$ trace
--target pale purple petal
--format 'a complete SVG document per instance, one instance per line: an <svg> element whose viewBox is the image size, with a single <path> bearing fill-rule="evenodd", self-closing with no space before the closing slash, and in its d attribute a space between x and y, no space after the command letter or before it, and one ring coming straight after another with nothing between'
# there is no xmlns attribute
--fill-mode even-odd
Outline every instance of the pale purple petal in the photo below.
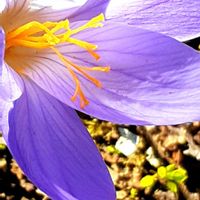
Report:
<svg viewBox="0 0 200 200"><path fill-rule="evenodd" d="M8 132L9 129L8 124L8 115L9 111L13 108L13 102L9 101L6 101L0 98L0 131L2 132L3 129L6 132Z"/></svg>
<svg viewBox="0 0 200 200"><path fill-rule="evenodd" d="M2 29L0 29L0 77L2 73L2 67L4 60L3 62L4 56L4 34ZM3 113L2 111L4 107L5 102L4 100L0 98L0 132L2 129L2 121Z"/></svg>
<svg viewBox="0 0 200 200"><path fill-rule="evenodd" d="M38 10L38 20L41 21L58 21L66 19L69 19L70 22L82 20L88 20L96 16L101 13L105 13L106 8L110 0L87 0L85 4L70 8L64 9L58 9L60 10L49 8L51 7L43 8L40 10ZM68 2L68 0L66 0L66 5ZM63 7L66 7L64 4Z"/></svg>
<svg viewBox="0 0 200 200"><path fill-rule="evenodd" d="M5 46L4 33L3 29L0 26L0 131L2 131L2 128L7 120L7 114L12 107L12 103L11 101L19 97L21 92L16 84L17 83L12 80L14 74L8 72L9 68L7 68L5 67L4 58L4 50ZM5 73L6 69L8 73Z"/></svg>
<svg viewBox="0 0 200 200"><path fill-rule="evenodd" d="M106 167L92 139L81 122L74 110L68 107L41 89L28 78L24 78L25 86L23 95L19 99L14 102L14 107L9 114L9 130L8 134L3 128L3 133L8 146L17 162L31 181L53 199L66 200L78 200L82 199L89 200L102 200L104 199L115 200L115 194L112 182Z"/></svg>
<svg viewBox="0 0 200 200"><path fill-rule="evenodd" d="M18 14L16 13L21 11L20 10L25 8L25 7L27 8L30 3L31 0L22 0L18 1L14 0L1 0L3 5L5 5L4 11L7 12L15 12L12 14Z"/></svg>
<svg viewBox="0 0 200 200"><path fill-rule="evenodd" d="M180 0L120 0L112 0L109 5L106 13L106 17L110 19L114 19L116 21L126 22L137 27L151 30L160 32L177 39L183 41L191 39L200 36L200 1Z"/></svg>
<svg viewBox="0 0 200 200"><path fill-rule="evenodd" d="M3 28L4 28L5 32L8 32L21 26L26 23L30 22L31 21L39 21L40 17L40 14L41 10L35 10L31 9L30 4L30 0L2 0L0 1L6 2L6 6L3 10L0 15L0 23Z"/></svg>
<svg viewBox="0 0 200 200"><path fill-rule="evenodd" d="M2 118L3 116L2 111L4 107L4 102L0 97L0 131L2 131Z"/></svg>
<svg viewBox="0 0 200 200"><path fill-rule="evenodd" d="M2 131L2 122L3 116L3 112L2 112L4 108L6 102L2 99L0 97L0 131Z"/></svg>
<svg viewBox="0 0 200 200"><path fill-rule="evenodd" d="M37 8L46 7L50 7L57 10L66 9L76 7L82 6L87 0L58 0L60 1L54 0L33 0L31 4L32 5Z"/></svg>
<svg viewBox="0 0 200 200"><path fill-rule="evenodd" d="M89 0L75 12L71 14L71 15L67 17L71 22L74 21L84 20L88 20L96 16L101 13L104 13L110 0Z"/></svg>
<svg viewBox="0 0 200 200"><path fill-rule="evenodd" d="M36 4L30 0L22 0L18 1L14 0L1 0L5 3L6 1L6 5L2 12L0 16L0 23L3 28L8 32L14 29L19 27L24 24L33 21L45 22L48 21L59 21L65 19L72 14L78 11L80 7L81 6L67 9L57 10L50 8L52 7L42 6L44 7L38 6L33 6ZM68 1L66 1L67 5Z"/></svg>
<svg viewBox="0 0 200 200"><path fill-rule="evenodd" d="M5 42L4 36L4 32L2 28L0 28L0 98L6 101L12 101L18 98L21 94L23 89L23 85L20 78L17 73L10 68L4 61Z"/></svg>
<svg viewBox="0 0 200 200"><path fill-rule="evenodd" d="M7 101L13 101L20 97L22 93L23 89L23 84L21 79L19 75L11 68L5 63L3 63L2 68L2 74L0 78L0 90L1 88L0 94L0 98L1 98Z"/></svg>
<svg viewBox="0 0 200 200"><path fill-rule="evenodd" d="M80 5L78 6L74 6L70 8L64 8L66 7L65 5L61 8L60 9L56 9L51 7L52 3L48 6L43 6L39 4L39 1L37 4L38 9L36 11L38 15L37 17L37 21L43 22L50 21L58 21L62 20L67 19L67 17L71 15L77 11L80 7ZM67 5L67 0L66 3Z"/></svg>
<svg viewBox="0 0 200 200"><path fill-rule="evenodd" d="M3 2L7 1L4 11L1 13L0 18L0 23L3 28L8 32L26 23L33 21L45 22L48 21L58 21L62 20L69 19L70 21L71 22L79 20L88 20L96 16L101 13L104 13L108 4L110 0L88 0L84 5L83 3L78 6L75 7L58 10L54 9L50 7L43 7L35 9L33 9L33 6L32 1L28 0L12 1L14 0L3 0ZM68 0L66 0L66 5L68 2ZM62 6L65 7L67 6Z"/></svg>
<svg viewBox="0 0 200 200"><path fill-rule="evenodd" d="M4 50L5 46L4 33L3 29L0 27L0 77L2 74L2 66L4 62Z"/></svg>
<svg viewBox="0 0 200 200"><path fill-rule="evenodd" d="M79 76L83 90L90 103L83 109L81 109L79 99L74 102L70 99L74 93L75 87L73 80L65 66L54 53L44 54L29 57L36 65L28 67L23 71L41 87L60 100L74 108L86 113L102 119L120 123L149 124L176 124L200 119L200 83L199 79L200 73L199 67L200 59L200 54L191 48L173 39L163 35L145 30L128 26L107 24L102 28L90 30L80 33L76 37L98 45L98 52L101 56L100 60L96 61L84 50L73 45L67 44L59 48L65 56L76 64L88 66L105 66L109 65L111 69L110 73L100 72L91 72L90 74L102 82L104 88L100 89L89 82L84 76Z"/></svg>

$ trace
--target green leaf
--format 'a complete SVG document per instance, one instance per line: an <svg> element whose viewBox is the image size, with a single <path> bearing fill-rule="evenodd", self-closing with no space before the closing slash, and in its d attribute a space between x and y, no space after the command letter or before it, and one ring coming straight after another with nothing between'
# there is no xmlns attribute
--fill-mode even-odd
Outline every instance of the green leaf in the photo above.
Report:
<svg viewBox="0 0 200 200"><path fill-rule="evenodd" d="M166 167L167 172L168 172L172 171L176 169L176 165L175 164L171 164Z"/></svg>
<svg viewBox="0 0 200 200"><path fill-rule="evenodd" d="M138 193L137 189L133 188L132 188L130 192L130 196L131 198L135 198L136 197Z"/></svg>
<svg viewBox="0 0 200 200"><path fill-rule="evenodd" d="M148 187L152 187L155 183L156 179L154 175L147 175L143 177L140 181L140 186L145 188Z"/></svg>
<svg viewBox="0 0 200 200"><path fill-rule="evenodd" d="M168 181L166 184L167 188L171 191L175 193L177 193L178 189L177 184L176 183L172 181Z"/></svg>
<svg viewBox="0 0 200 200"><path fill-rule="evenodd" d="M159 178L164 179L166 177L167 173L166 167L162 166L158 168L157 171L157 175L158 173Z"/></svg>
<svg viewBox="0 0 200 200"><path fill-rule="evenodd" d="M186 170L182 168L179 168L175 170L168 173L167 174L167 179L170 180L175 181L177 183L182 183L188 178L187 173L187 171Z"/></svg>
<svg viewBox="0 0 200 200"><path fill-rule="evenodd" d="M0 144L0 150L5 150L6 149L6 145L4 144Z"/></svg>
<svg viewBox="0 0 200 200"><path fill-rule="evenodd" d="M110 145L106 147L106 149L109 153L113 153L120 154L120 150L119 152L113 145Z"/></svg>

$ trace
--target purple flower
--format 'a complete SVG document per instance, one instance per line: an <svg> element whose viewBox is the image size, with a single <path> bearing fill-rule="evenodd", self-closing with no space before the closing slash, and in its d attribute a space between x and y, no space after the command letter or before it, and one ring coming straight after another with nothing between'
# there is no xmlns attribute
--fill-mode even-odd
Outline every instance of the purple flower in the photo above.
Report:
<svg viewBox="0 0 200 200"><path fill-rule="evenodd" d="M74 109L99 118L117 123L126 123L142 125L147 124L176 124L200 119L200 83L199 79L200 75L199 65L200 57L198 53L189 47L171 38L158 33L132 26L125 25L120 23L104 22L103 15L109 0L88 0L83 6L57 11L47 7L34 10L30 8L30 0L7 0L5 8L0 16L0 101L0 123L4 138L12 154L22 169L32 182L54 199L107 200L115 199L114 188L108 172L96 147L77 115Z"/></svg>
<svg viewBox="0 0 200 200"><path fill-rule="evenodd" d="M162 33L175 38L181 41L185 41L200 36L200 20L199 22L200 14L199 10L200 6L200 1L180 0L125 0L121 1L111 0L111 1L106 12L106 17L113 21L124 22L128 23L134 26Z"/></svg>

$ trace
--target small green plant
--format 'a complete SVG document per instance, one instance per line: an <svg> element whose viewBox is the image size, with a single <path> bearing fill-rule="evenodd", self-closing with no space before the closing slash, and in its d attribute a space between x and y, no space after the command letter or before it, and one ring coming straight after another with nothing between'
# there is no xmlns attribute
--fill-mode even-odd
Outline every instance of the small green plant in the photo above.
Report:
<svg viewBox="0 0 200 200"><path fill-rule="evenodd" d="M130 196L133 200L138 194L138 193L137 189L133 188L132 188L130 192Z"/></svg>
<svg viewBox="0 0 200 200"><path fill-rule="evenodd" d="M114 145L108 145L106 148L106 150L110 153L121 154L121 152L120 151L116 149Z"/></svg>
<svg viewBox="0 0 200 200"><path fill-rule="evenodd" d="M180 167L177 167L173 164L171 164L167 166L162 166L158 168L156 173L152 175L147 175L143 177L140 181L140 187L145 188L143 189L150 188L151 188L158 182L165 186L168 189L173 192L177 193L178 191L178 185L184 182L188 177L187 172L184 168Z"/></svg>
<svg viewBox="0 0 200 200"><path fill-rule="evenodd" d="M6 145L1 143L0 144L0 152L2 149L2 151L6 149Z"/></svg>

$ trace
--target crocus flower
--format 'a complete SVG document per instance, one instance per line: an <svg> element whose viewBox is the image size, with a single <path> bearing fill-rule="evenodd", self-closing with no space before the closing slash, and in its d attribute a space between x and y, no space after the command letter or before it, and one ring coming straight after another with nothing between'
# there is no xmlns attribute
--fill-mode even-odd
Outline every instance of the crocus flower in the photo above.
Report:
<svg viewBox="0 0 200 200"><path fill-rule="evenodd" d="M149 124L176 124L200 119L200 85L199 54L191 48L167 36L148 30L126 25L120 23L104 22L104 13L108 0L88 0L83 6L62 10L53 10L49 8L31 9L30 0L6 0L6 6L0 16L0 92L0 123L4 138L13 156L30 180L53 199L108 200L115 199L114 187L106 168L92 140L77 115L74 109L99 118L117 123L136 124L140 125Z"/></svg>
<svg viewBox="0 0 200 200"><path fill-rule="evenodd" d="M200 16L199 7L200 9L200 1L180 0L125 0L121 1L111 0L108 7L106 12L106 16L108 19L112 19L112 21L123 22L130 24L133 26L140 27L144 29L147 29L165 34L178 40L183 41L189 40L200 36L200 21L198 20Z"/></svg>

